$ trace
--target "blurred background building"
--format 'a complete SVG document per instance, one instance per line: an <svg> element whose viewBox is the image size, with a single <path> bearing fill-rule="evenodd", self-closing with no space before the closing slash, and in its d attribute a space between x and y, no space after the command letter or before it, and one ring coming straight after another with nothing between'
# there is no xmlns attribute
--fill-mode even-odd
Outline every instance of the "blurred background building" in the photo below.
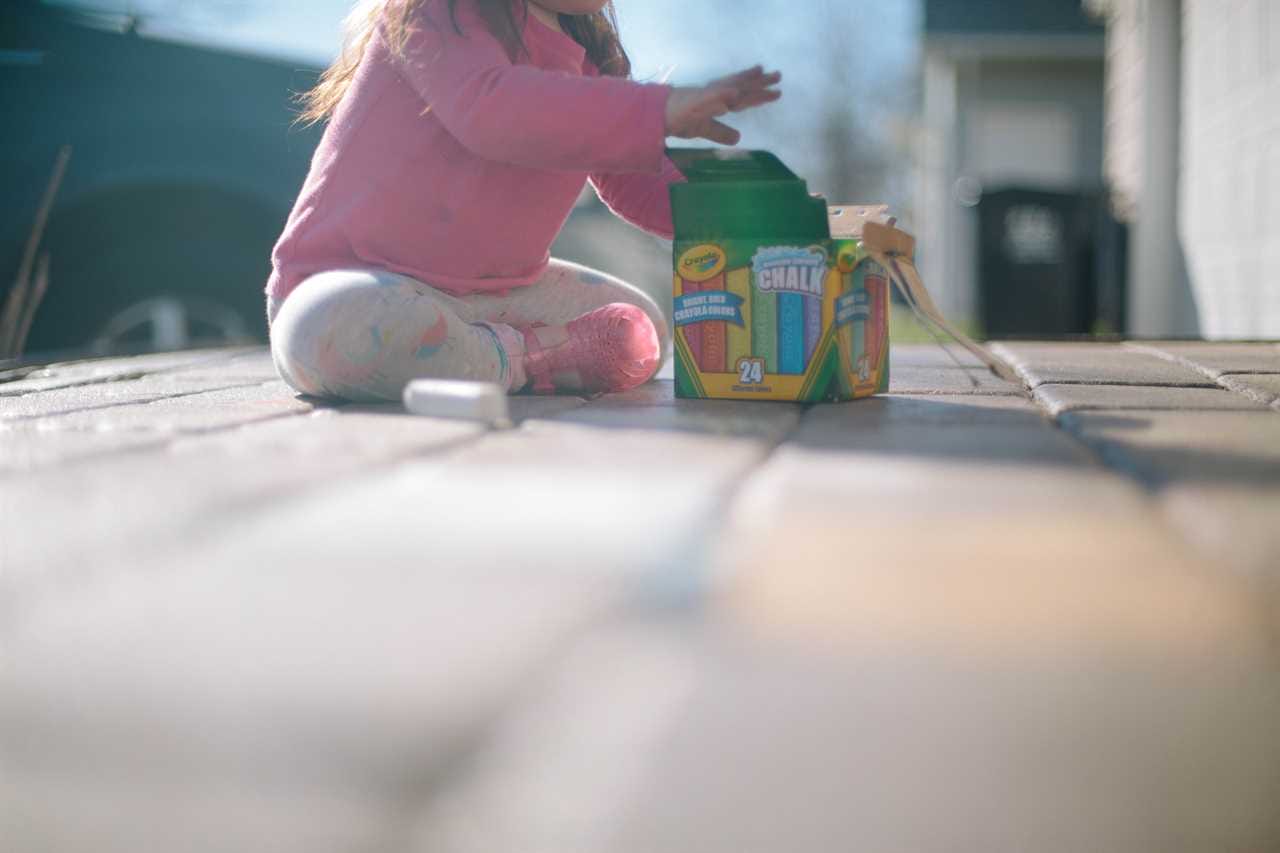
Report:
<svg viewBox="0 0 1280 853"><path fill-rule="evenodd" d="M1026 0L1019 2L928 0L924 3L922 90L915 213L924 276L945 312L961 324L987 335L1057 335L1122 330L1123 318L1117 261L1123 250L1121 235L1106 216L1103 188L1103 115L1104 31L1075 0Z"/></svg>
<svg viewBox="0 0 1280 853"><path fill-rule="evenodd" d="M1106 172L1119 211L1134 224L1129 283L1133 333L1142 335L1199 334L1212 338L1280 338L1280 4L1270 0L1092 0L1087 5L1107 22L1108 106Z"/></svg>
<svg viewBox="0 0 1280 853"><path fill-rule="evenodd" d="M798 7L789 0L617 0L623 36L639 78L693 83L761 61L784 72L786 97L777 105L733 118L748 146L773 150L833 202L887 201L918 236L925 279L947 313L978 335L1039 337L1103 333L1248 337L1280 335L1280 5L1262 0L814 0ZM261 292L271 248L305 173L320 130L295 127L293 94L305 90L337 50L348 0L60 0L8 0L0 10L0 178L7 193L0 209L0 276L11 281L60 146L73 146L72 160L41 247L50 256L51 282L31 330L28 351L145 349L265 337ZM588 190L552 251L615 273L669 299L668 246L613 219Z"/></svg>

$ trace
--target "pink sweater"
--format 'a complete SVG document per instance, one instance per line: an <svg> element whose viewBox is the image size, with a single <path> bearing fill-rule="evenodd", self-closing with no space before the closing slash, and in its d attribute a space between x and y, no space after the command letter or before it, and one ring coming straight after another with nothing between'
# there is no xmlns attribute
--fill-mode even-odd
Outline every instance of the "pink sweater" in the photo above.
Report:
<svg viewBox="0 0 1280 853"><path fill-rule="evenodd" d="M328 269L374 267L398 272L454 293L506 289L532 283L546 268L550 248L588 177L602 200L624 219L659 236L672 236L668 183L682 178L664 154L666 87L599 75L576 42L529 15L523 35L528 52L513 63L467 0L456 5L462 36L451 27L445 0L426 0L403 59L395 57L379 33L374 34L349 89L324 134L303 187L273 253L267 293L281 300L308 275Z"/></svg>

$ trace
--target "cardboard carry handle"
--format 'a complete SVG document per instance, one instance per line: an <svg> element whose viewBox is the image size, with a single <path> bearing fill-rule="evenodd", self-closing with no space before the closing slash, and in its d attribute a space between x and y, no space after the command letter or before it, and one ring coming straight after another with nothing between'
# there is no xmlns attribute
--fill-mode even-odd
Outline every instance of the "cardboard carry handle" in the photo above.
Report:
<svg viewBox="0 0 1280 853"><path fill-rule="evenodd" d="M910 307L925 323L927 329L930 324L949 336L971 353L1001 378L1016 385L1022 385L1022 380L1010 366L953 326L943 315L924 286L914 263L915 240L912 236L890 225L868 220L862 227L862 245L870 257L883 267Z"/></svg>

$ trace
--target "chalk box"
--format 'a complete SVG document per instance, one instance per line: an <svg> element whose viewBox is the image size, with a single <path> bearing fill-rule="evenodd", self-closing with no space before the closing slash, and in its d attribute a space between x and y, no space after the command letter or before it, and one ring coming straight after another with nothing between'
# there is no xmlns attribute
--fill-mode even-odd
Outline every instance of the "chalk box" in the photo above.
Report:
<svg viewBox="0 0 1280 853"><path fill-rule="evenodd" d="M884 218L884 206L844 205L831 207L773 155L762 151L672 148L667 153L688 181L670 185L674 225L673 262L676 396L686 398L764 399L813 402L859 398L887 390L889 289L886 271L864 254L859 243L862 221Z"/></svg>

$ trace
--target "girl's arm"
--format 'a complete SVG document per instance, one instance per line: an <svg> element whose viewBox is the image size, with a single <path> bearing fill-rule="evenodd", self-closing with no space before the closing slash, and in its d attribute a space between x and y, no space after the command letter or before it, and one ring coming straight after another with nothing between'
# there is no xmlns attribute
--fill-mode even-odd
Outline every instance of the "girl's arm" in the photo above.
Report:
<svg viewBox="0 0 1280 853"><path fill-rule="evenodd" d="M458 3L457 17L463 36L454 31L444 2L428 2L417 19L414 32L397 64L403 77L418 92L441 123L464 147L487 159L536 168L598 173L647 172L657 176L663 166L668 86L641 84L614 77L586 77L512 64L501 44L494 38L469 2Z"/></svg>
<svg viewBox="0 0 1280 853"><path fill-rule="evenodd" d="M688 138L704 138L727 144L737 144L739 132L718 121L719 116L748 109L777 100L781 93L773 87L782 79L778 72L766 73L760 65L711 82L703 87L673 89L666 105L666 129L668 134ZM590 177L599 197L617 215L640 228L668 239L673 236L673 229L669 185L686 179L668 158L664 157L660 174L623 174L603 172L593 173ZM586 73L593 75L599 73L589 65Z"/></svg>
<svg viewBox="0 0 1280 853"><path fill-rule="evenodd" d="M665 239L673 238L673 228L669 189L671 183L684 181L684 177L664 155L661 174L640 174L592 173L590 179L599 197L612 212L631 224Z"/></svg>
<svg viewBox="0 0 1280 853"><path fill-rule="evenodd" d="M665 126L668 134L685 138L704 138L727 144L737 144L740 134L718 120L719 116L748 109L777 100L781 93L773 87L782 80L778 72L766 73L760 65L722 78L701 87L673 89L666 103ZM685 179L664 155L660 174L624 174L600 172L591 174L591 180L602 201L617 215L640 228L668 239L674 236L669 191L669 184ZM587 75L599 74L593 66L587 65Z"/></svg>

